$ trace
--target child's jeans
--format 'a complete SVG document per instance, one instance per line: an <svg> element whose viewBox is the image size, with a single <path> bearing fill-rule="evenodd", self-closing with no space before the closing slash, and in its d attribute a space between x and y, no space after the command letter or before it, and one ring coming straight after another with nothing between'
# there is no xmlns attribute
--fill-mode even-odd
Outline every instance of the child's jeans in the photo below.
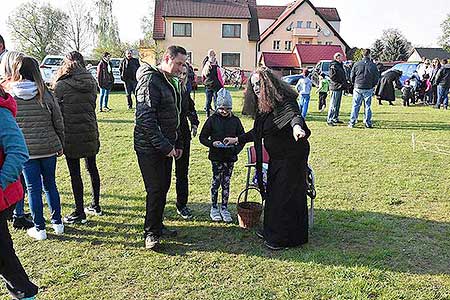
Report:
<svg viewBox="0 0 450 300"><path fill-rule="evenodd" d="M222 189L222 207L226 208L228 204L230 184L232 174L234 166L234 162L225 162L211 161L212 165L213 177L211 187L211 196L212 206L217 209L218 197L218 191L221 185Z"/></svg>
<svg viewBox="0 0 450 300"><path fill-rule="evenodd" d="M100 88L100 109L105 108L103 107L108 107L109 96L110 90L108 89Z"/></svg>
<svg viewBox="0 0 450 300"><path fill-rule="evenodd" d="M305 120L307 113L308 109L310 100L310 95L308 94L302 94L301 96L300 94L299 106L301 113L302 116Z"/></svg>
<svg viewBox="0 0 450 300"><path fill-rule="evenodd" d="M55 180L56 160L56 156L46 158L34 159L28 160L24 165L24 171L23 171L27 187L30 208L36 228L39 230L45 229L45 222L43 214L42 189L44 190L51 215L51 224L62 224L61 215L61 210L60 197Z"/></svg>

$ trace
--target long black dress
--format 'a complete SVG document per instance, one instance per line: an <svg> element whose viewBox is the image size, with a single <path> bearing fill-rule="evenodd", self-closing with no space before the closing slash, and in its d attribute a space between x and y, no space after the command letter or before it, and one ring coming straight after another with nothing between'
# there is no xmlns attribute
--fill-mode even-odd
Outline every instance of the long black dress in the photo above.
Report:
<svg viewBox="0 0 450 300"><path fill-rule="evenodd" d="M301 117L295 102L290 106L297 111L286 120L280 124L273 112L256 117L254 127L251 131L239 137L239 143L254 141L257 148L261 136L264 140L264 145L270 157L268 174L267 178L268 182L264 196L265 200L263 229L265 241L273 245L287 247L299 246L308 242L308 215L306 193L306 169L310 146L307 139L311 133ZM306 137L297 141L293 138L292 129L298 123L307 133Z"/></svg>

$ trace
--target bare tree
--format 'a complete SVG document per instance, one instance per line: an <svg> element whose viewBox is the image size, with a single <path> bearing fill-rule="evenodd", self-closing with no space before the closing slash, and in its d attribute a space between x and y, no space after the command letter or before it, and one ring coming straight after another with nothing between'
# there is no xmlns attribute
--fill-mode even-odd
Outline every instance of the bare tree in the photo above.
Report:
<svg viewBox="0 0 450 300"><path fill-rule="evenodd" d="M68 17L63 11L46 4L38 5L36 1L30 1L19 6L14 10L8 18L7 23L9 29L13 40L17 46L18 50L40 59L44 58L48 54L59 54L63 52L66 46L66 31L67 33L66 21Z"/></svg>
<svg viewBox="0 0 450 300"><path fill-rule="evenodd" d="M67 28L67 36L69 43L70 50L76 50L82 52L89 48L93 43L93 36L95 28L94 24L93 17L89 8L83 0L70 0L68 4L68 9L67 13L69 18Z"/></svg>

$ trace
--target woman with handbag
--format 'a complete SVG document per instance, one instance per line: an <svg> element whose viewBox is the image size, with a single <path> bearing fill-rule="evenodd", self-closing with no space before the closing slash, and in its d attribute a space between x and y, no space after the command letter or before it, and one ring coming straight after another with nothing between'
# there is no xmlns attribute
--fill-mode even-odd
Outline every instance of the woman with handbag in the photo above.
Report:
<svg viewBox="0 0 450 300"><path fill-rule="evenodd" d="M307 188L306 184L307 164L310 147L307 139L310 135L310 131L301 115L296 100L298 95L289 85L279 79L267 68L258 68L248 82L244 100L248 107L253 107L254 125L252 130L238 137L224 139L226 144L243 144L253 141L255 145L257 157L257 169L259 189L265 201L263 230L259 234L265 241L265 245L272 250L279 250L289 247L296 247L308 242L308 214L306 194ZM268 167L267 188L263 186L262 173L263 141L270 158Z"/></svg>
<svg viewBox="0 0 450 300"><path fill-rule="evenodd" d="M39 289L29 279L18 258L15 253L11 236L8 229L7 220L15 204L21 200L23 195L23 189L19 177L24 164L28 159L28 153L24 138L15 120L17 109L16 103L14 99L0 88L0 122L2 125L2 130L0 130L0 250L0 275L4 280L7 288L11 295L15 299L34 299Z"/></svg>

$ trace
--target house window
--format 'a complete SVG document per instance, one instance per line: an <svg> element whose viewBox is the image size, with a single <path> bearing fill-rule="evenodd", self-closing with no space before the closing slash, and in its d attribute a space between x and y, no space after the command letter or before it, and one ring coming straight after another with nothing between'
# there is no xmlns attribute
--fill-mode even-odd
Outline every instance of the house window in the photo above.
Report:
<svg viewBox="0 0 450 300"><path fill-rule="evenodd" d="M297 28L302 28L303 21L297 21Z"/></svg>
<svg viewBox="0 0 450 300"><path fill-rule="evenodd" d="M190 63L188 64L193 64L192 55L192 51L187 51L187 61Z"/></svg>
<svg viewBox="0 0 450 300"><path fill-rule="evenodd" d="M222 66L225 67L240 67L240 53L222 53Z"/></svg>
<svg viewBox="0 0 450 300"><path fill-rule="evenodd" d="M291 50L292 42L290 41L285 41L285 50Z"/></svg>
<svg viewBox="0 0 450 300"><path fill-rule="evenodd" d="M273 49L275 50L279 50L280 48L280 42L279 40L275 40L274 42L273 40Z"/></svg>
<svg viewBox="0 0 450 300"><path fill-rule="evenodd" d="M311 28L312 24L312 22L311 21L307 21L306 24L306 28Z"/></svg>
<svg viewBox="0 0 450 300"><path fill-rule="evenodd" d="M222 37L225 38L240 38L241 36L241 25L239 24L222 24Z"/></svg>
<svg viewBox="0 0 450 300"><path fill-rule="evenodd" d="M317 42L318 45L322 45L322 42L320 41Z"/></svg>
<svg viewBox="0 0 450 300"><path fill-rule="evenodd" d="M304 44L309 45L310 43L310 41L304 41Z"/></svg>
<svg viewBox="0 0 450 300"><path fill-rule="evenodd" d="M192 24L190 23L173 23L173 37L191 37L192 35Z"/></svg>
<svg viewBox="0 0 450 300"><path fill-rule="evenodd" d="M325 41L325 45L332 45L332 42L331 41L327 41L326 43Z"/></svg>

